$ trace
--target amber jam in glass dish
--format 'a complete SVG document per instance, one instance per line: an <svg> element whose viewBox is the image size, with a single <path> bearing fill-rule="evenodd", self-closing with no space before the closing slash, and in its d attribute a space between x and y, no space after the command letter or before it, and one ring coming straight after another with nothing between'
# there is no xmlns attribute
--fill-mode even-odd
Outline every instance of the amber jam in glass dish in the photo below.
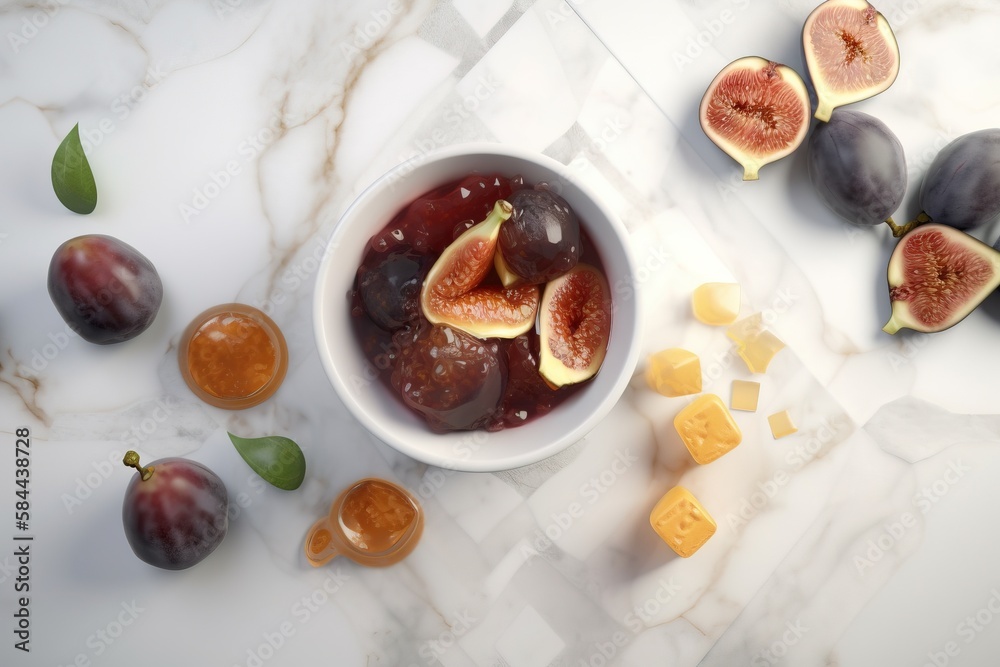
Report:
<svg viewBox="0 0 1000 667"><path fill-rule="evenodd" d="M183 333L178 353L178 360L182 376L192 391L204 401L214 406L229 409L239 409L257 405L273 395L283 380L287 370L288 354L285 339L276 324L265 314L252 306L236 303L227 303L210 308L194 318Z"/></svg>
<svg viewBox="0 0 1000 667"><path fill-rule="evenodd" d="M382 567L394 564L412 552L421 537L424 522L422 509L414 496L402 487L383 479L367 478L356 482L342 492L332 504L328 515L315 522L308 532L305 542L305 554L310 564L318 568L341 554L362 565Z"/></svg>
<svg viewBox="0 0 1000 667"><path fill-rule="evenodd" d="M499 238L515 232L512 220L530 207L536 191L556 192L544 184L526 184L520 177L475 174L447 184L416 198L370 239L357 273L351 296L352 325L371 368L403 403L423 417L433 431L485 429L492 431L518 426L548 412L580 389L587 379L552 383L539 372L542 320L522 304L527 329L515 335L476 335L458 324L429 320L421 293L429 273L443 254L458 264L481 251L481 246L453 243L469 229L490 218L509 198L514 215L500 224ZM541 313L547 281L578 264L595 267L603 282L607 306L605 326L610 326L610 302L600 258L585 230L563 199L555 195L564 214L572 218L573 232L550 225L547 234L551 243L541 252L554 255L571 245L573 258L540 279L501 284L500 267L488 269L478 286L499 291L524 283L529 292L537 282L534 302ZM474 302L453 309L474 318L483 304ZM607 342L605 337L595 363L600 365ZM571 329L580 322L563 323ZM441 279L447 288L451 277Z"/></svg>

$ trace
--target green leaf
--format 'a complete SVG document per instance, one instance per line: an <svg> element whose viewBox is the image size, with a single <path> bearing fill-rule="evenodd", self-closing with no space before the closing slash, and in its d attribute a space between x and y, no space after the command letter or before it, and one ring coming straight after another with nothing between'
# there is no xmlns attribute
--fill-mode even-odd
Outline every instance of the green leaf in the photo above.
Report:
<svg viewBox="0 0 1000 667"><path fill-rule="evenodd" d="M81 214L90 214L97 206L97 189L93 174L81 143L78 123L70 132L58 147L53 159L51 173L53 186L56 196L69 210Z"/></svg>
<svg viewBox="0 0 1000 667"><path fill-rule="evenodd" d="M278 436L268 436L257 438L243 438L228 432L230 438L239 454L260 477L277 488L288 490L297 489L303 481L306 469L306 463L303 453L297 444L289 438Z"/></svg>

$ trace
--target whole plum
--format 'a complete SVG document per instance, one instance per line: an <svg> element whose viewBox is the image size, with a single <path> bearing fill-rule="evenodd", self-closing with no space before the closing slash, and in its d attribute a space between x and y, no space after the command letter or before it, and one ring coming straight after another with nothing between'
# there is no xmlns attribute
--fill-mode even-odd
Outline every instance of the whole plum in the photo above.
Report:
<svg viewBox="0 0 1000 667"><path fill-rule="evenodd" d="M506 371L495 340L481 340L456 328L444 325L425 325L418 328L410 341L404 346L392 375L392 384L400 393L405 404L424 416L430 426L437 431L471 430L490 426L497 418L506 383Z"/></svg>
<svg viewBox="0 0 1000 667"><path fill-rule="evenodd" d="M126 537L137 558L162 569L177 570L189 568L204 559L221 544L228 530L228 496L224 483L215 473L199 463L179 458L166 458L144 467L139 465L139 457L133 450L125 454L124 463L138 470L127 487L123 504L122 517Z"/></svg>
<svg viewBox="0 0 1000 667"><path fill-rule="evenodd" d="M66 241L55 252L50 263L48 275L48 291L57 310L70 327L85 340L98 344L108 344L126 341L138 335L152 323L161 304L163 293L162 283L153 264L132 246L107 235L84 235Z"/></svg>
<svg viewBox="0 0 1000 667"><path fill-rule="evenodd" d="M498 250L508 270L527 283L543 283L564 274L574 267L579 259L581 247L581 234L578 218L567 202L560 196L542 187L534 189L525 188L515 192L508 198L513 210L510 218L500 228Z"/></svg>

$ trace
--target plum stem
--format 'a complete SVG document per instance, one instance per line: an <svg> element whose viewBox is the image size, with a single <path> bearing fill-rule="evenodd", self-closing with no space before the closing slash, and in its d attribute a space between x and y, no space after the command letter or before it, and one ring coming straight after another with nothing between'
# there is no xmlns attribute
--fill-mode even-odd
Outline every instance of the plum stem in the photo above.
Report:
<svg viewBox="0 0 1000 667"><path fill-rule="evenodd" d="M155 469L153 465L147 466L141 466L137 452L130 450L126 452L122 462L127 466L134 468L141 474L142 481L147 481L152 475Z"/></svg>
<svg viewBox="0 0 1000 667"><path fill-rule="evenodd" d="M890 227L894 238L899 238L918 226L932 221L926 213L921 212L917 217L903 225L899 225L893 221L892 217L886 218L885 223Z"/></svg>

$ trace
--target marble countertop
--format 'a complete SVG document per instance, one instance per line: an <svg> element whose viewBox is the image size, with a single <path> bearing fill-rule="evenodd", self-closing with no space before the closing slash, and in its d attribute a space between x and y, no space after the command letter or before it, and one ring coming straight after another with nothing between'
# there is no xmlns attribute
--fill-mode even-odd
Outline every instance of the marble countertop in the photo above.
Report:
<svg viewBox="0 0 1000 667"><path fill-rule="evenodd" d="M707 84L728 61L757 54L804 71L798 37L813 0L574 0L146 1L44 0L0 3L0 430L0 507L9 507L0 537L0 662L5 665L260 665L725 666L995 665L1000 654L1000 546L993 509L1000 505L999 303L996 298L944 334L888 336L880 330L890 311L883 273L893 244L887 230L849 228L819 203L805 174L803 150L764 169L754 183L700 132L696 109ZM740 282L745 314L760 312L786 346L763 377L759 411L736 414L744 444L713 464L696 467L673 432L671 419L687 400L665 398L646 388L641 365L623 399L588 437L551 460L495 475L432 469L376 441L349 415L322 372L312 336L311 295L319 258L341 213L368 183L406 158L466 141L495 141L542 152L570 166L620 215L632 236L645 323L643 357L664 347L685 346L701 356L706 389L727 396L731 380L751 378L721 330L698 324L690 315L691 289L712 279ZM998 125L1000 73L995 45L1000 13L993 0L887 0L877 5L893 25L901 50L901 75L888 91L855 107L887 122L907 151L910 186L901 217L913 216L918 181L937 150L962 133ZM182 456L204 463L223 477L233 503L229 533L215 555L190 570L170 573L149 567L131 554L118 518L129 475L119 461L129 447L151 458ZM138 248L155 263L166 289L153 327L125 345L93 346L68 331L45 291L48 261L59 243L82 233L109 233ZM282 389L263 405L233 413L202 404L182 383L175 360L180 333L197 312L232 300L256 305L273 316L287 336L291 361ZM371 570L338 560L315 570L301 556L303 534L343 487L370 474L392 479L417 494L426 512L425 534L414 553L395 567ZM718 521L718 533L692 558L677 559L648 527L649 508L676 483L691 489ZM289 435L303 447L310 468L302 488L286 493L264 485L236 454L225 431ZM19 427L31 432L30 654L16 649L15 441ZM101 196L96 212L83 218L64 209L53 195L48 172L55 147L78 122ZM800 431L776 442L765 416L788 409ZM980 235L991 244L1000 232L995 224Z"/></svg>

